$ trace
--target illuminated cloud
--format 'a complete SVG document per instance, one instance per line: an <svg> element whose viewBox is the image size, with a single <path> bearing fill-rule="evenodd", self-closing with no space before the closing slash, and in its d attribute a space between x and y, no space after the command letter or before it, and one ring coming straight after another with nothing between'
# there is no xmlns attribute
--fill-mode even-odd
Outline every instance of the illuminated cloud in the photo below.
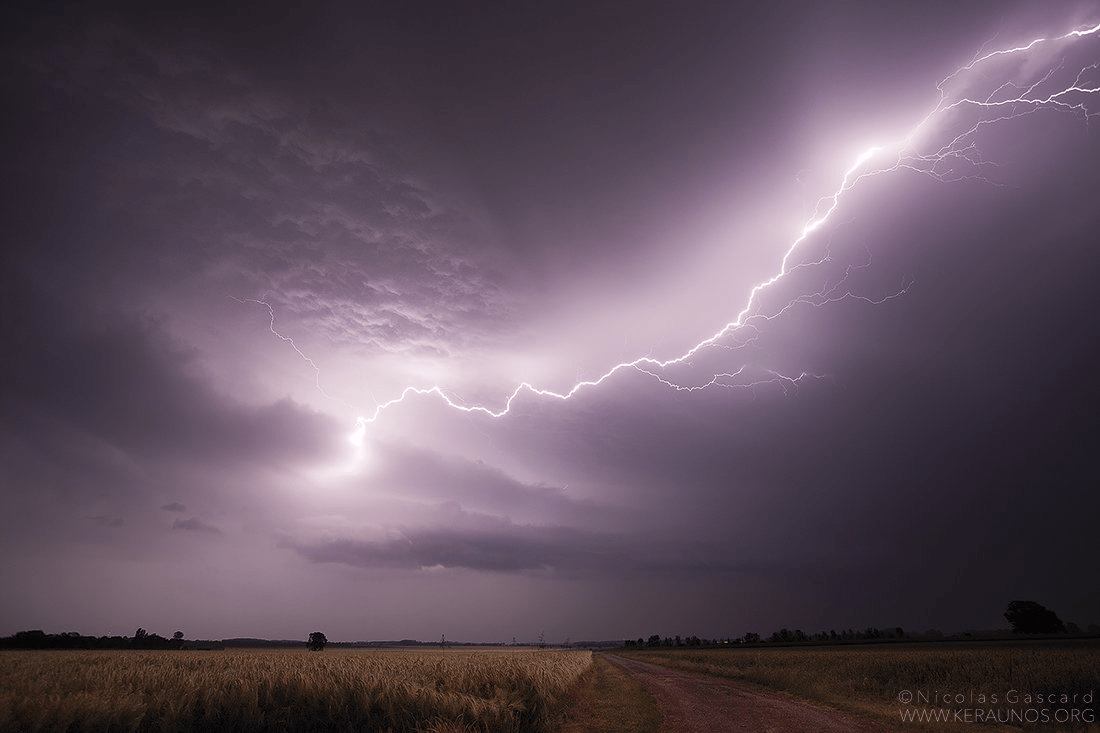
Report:
<svg viewBox="0 0 1100 733"><path fill-rule="evenodd" d="M997 53L1100 23L1075 3L816 4L804 7L642 3L625 8L507 6L489 14L441 4L430 13L326 4L265 10L265 20L164 5L145 20L79 10L63 25L44 12L23 11L5 52L10 120L5 267L0 276L0 537L0 582L27 590L0 614L0 634L30 628L106 633L122 600L143 623L188 629L188 635L292 637L321 626L332 640L387 637L509 639L525 623L556 637L737 636L749 629L884 626L961 628L997 625L1008 599L1031 596L1085 626L1097 591L1059 578L1087 577L1091 560L1079 547L1096 512L1094 382L1083 375L1096 356L1097 194L1100 32ZM348 444L361 415L362 442Z"/></svg>

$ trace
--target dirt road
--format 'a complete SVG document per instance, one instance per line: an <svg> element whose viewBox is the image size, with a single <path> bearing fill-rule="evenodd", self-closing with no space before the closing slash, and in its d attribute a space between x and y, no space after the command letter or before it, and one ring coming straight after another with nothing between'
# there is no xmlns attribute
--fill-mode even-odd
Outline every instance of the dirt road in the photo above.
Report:
<svg viewBox="0 0 1100 733"><path fill-rule="evenodd" d="M890 729L775 695L740 686L729 680L669 668L612 655L605 655L608 660L630 673L656 698L663 715L662 733L879 733Z"/></svg>

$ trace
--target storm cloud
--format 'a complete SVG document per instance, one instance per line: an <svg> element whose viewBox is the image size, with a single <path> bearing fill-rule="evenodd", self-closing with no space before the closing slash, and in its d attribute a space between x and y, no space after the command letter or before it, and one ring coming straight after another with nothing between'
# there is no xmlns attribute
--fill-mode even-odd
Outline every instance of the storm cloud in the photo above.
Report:
<svg viewBox="0 0 1100 733"><path fill-rule="evenodd" d="M1076 3L782 3L747 9L724 3L468 8L365 8L329 3L232 9L214 15L169 5L141 18L110 8L20 10L4 32L8 108L5 266L0 274L0 531L0 581L25 590L0 613L0 633L184 628L189 636L299 637L319 627L331 638L452 638L636 638L654 633L736 637L748 630L888 627L957 629L999 627L1008 600L1030 597L1083 626L1099 621L1089 537L1097 510L1096 332L1097 227L1100 16Z"/></svg>

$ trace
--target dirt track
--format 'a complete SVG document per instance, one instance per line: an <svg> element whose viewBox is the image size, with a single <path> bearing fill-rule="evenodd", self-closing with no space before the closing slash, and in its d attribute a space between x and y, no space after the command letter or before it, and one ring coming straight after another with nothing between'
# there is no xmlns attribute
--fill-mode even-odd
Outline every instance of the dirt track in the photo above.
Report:
<svg viewBox="0 0 1100 733"><path fill-rule="evenodd" d="M631 674L656 698L663 715L662 733L722 733L742 732L750 733L881 733L890 729L779 696L740 686L728 680L669 668L612 655L605 655L608 660Z"/></svg>

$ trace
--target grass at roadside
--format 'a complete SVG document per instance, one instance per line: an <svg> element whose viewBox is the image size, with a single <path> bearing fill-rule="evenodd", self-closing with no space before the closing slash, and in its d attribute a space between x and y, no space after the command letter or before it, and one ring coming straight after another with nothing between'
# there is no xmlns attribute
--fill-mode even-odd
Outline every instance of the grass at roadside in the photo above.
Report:
<svg viewBox="0 0 1100 733"><path fill-rule="evenodd" d="M582 676L569 701L567 715L559 729L560 733L620 733L625 730L634 733L656 733L660 727L661 715L655 699L647 692L628 674L596 653L593 657L593 664Z"/></svg>
<svg viewBox="0 0 1100 733"><path fill-rule="evenodd" d="M977 710L992 714L1037 716L1037 720L1011 721L1010 726L977 720L982 730L1070 730L1100 733L1100 701L1086 702L1083 696L1100 688L1100 643L1089 640L1072 642L1009 642L930 645L926 644L893 644L823 647L758 647L702 650L660 649L621 652L628 656L680 669L724 677L778 691L868 719L898 726L906 709ZM903 724L909 730L973 730L974 722L958 722L952 717L948 722ZM1069 695L1069 702L1049 704L1046 695ZM901 699L906 693L914 698L907 705ZM1062 716L1077 715L1075 720L1061 721ZM1042 703L1033 698L1044 695Z"/></svg>

